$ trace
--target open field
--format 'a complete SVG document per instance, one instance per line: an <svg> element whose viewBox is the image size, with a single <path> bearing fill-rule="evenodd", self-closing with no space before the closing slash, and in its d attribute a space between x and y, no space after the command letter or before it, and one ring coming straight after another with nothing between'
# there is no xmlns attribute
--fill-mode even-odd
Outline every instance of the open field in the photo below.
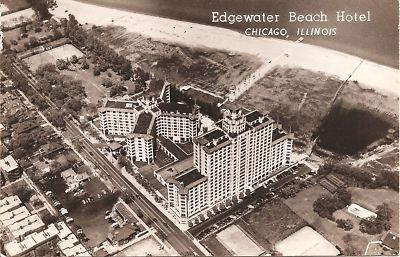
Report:
<svg viewBox="0 0 400 257"><path fill-rule="evenodd" d="M319 145L326 149L342 154L352 155L363 152L369 148L372 149L378 145L393 142L399 129L398 122L399 101L398 97L381 95L371 90L362 89L357 83L351 82L344 89L329 114L321 125L318 134L320 137ZM392 135L388 135L390 130L393 130ZM368 127L368 130L363 128Z"/></svg>
<svg viewBox="0 0 400 257"><path fill-rule="evenodd" d="M68 75L74 78L75 79L82 81L82 85L84 86L86 94L87 94L87 101L94 104L98 104L98 102L105 98L109 92L110 91L106 88L101 86L103 80L103 76L94 76L93 73L92 69L86 70L77 69L76 71L72 71L66 70L60 71L62 75L63 74Z"/></svg>
<svg viewBox="0 0 400 257"><path fill-rule="evenodd" d="M232 225L227 228L223 230L216 235L217 240L221 242L228 250L236 256L247 256L245 255L256 256L260 255L265 251L261 248L254 242L236 225Z"/></svg>
<svg viewBox="0 0 400 257"><path fill-rule="evenodd" d="M7 7L7 9L12 10L10 11L24 8L28 8L29 6L26 0L2 0L1 3ZM0 8L0 12L7 11L5 10L1 10Z"/></svg>
<svg viewBox="0 0 400 257"><path fill-rule="evenodd" d="M257 109L270 114L270 116L284 125L287 130L290 126L298 138L305 134L307 139L309 139L315 128L318 127L328 109L328 105L335 93L341 82L336 78L327 76L321 73L316 73L305 69L284 67L277 67L268 74L238 100L241 105L251 109Z"/></svg>
<svg viewBox="0 0 400 257"><path fill-rule="evenodd" d="M19 11L2 16L0 16L0 23L2 27L6 28L10 28L22 23L25 22L32 20L32 16L34 15L34 11L30 8L28 9L27 9Z"/></svg>
<svg viewBox="0 0 400 257"><path fill-rule="evenodd" d="M340 247L341 250L346 252L350 248L355 253L361 255L364 251L369 241L374 241L380 239L380 235L370 235L360 232L358 224L360 220L349 213L345 209L336 211L333 216L336 218L342 218L349 219L353 222L354 228L349 232L337 227L335 222L319 216L313 210L313 204L316 199L323 195L329 194L329 191L324 190L321 186L317 185L301 191L295 197L285 200L285 203L298 215L310 224L311 227L333 244ZM384 190L385 193L379 194L375 194L375 190L362 190L362 198L355 192L361 190L357 188L349 188L349 191L353 193L352 198L353 202L372 210L374 210L376 206L369 208L372 206L363 205L364 202L360 199L374 199L373 202L381 204L383 198L388 197L393 198L393 191L389 190ZM395 201L395 199L389 201Z"/></svg>
<svg viewBox="0 0 400 257"><path fill-rule="evenodd" d="M229 92L229 89L253 72L261 63L256 57L246 54L230 54L229 52L197 47L193 48L173 43L165 43L145 37L135 33L130 33L122 27L109 26L107 27L100 27L95 30L96 35L110 43L115 49L132 61L144 69L153 72L157 77L162 78L166 77L168 81L179 86L190 85L205 89L222 96Z"/></svg>
<svg viewBox="0 0 400 257"><path fill-rule="evenodd" d="M43 24L37 21L35 21L25 26L16 28L5 32L4 40L10 45L10 50L19 54L17 56L26 54L30 52L34 51L35 47L28 50L28 46L30 42L31 38L36 38L38 44L48 44L52 45L58 42L56 41L52 42L54 35L54 31L52 25L49 23ZM40 30L36 29L40 28Z"/></svg>
<svg viewBox="0 0 400 257"><path fill-rule="evenodd" d="M290 68L286 66L280 66L270 72L238 100L239 104L252 109L258 109L269 114L273 118L283 124L286 129L291 128L297 138L306 142L310 140L312 135L317 134L317 130L328 113L328 108L341 82L339 78L299 68ZM397 121L398 113L398 97L381 95L373 91L362 88L358 83L350 82L344 89L337 101L337 111L330 114L330 120L339 120L338 126L330 126L332 132L326 130L323 139L338 138L336 134L346 130L351 137L345 140L351 148L351 153L364 149L367 145L382 137L386 136L388 127L398 129ZM371 131L357 137L352 137L360 127L370 126L374 124ZM332 148L328 142L324 146Z"/></svg>
<svg viewBox="0 0 400 257"><path fill-rule="evenodd" d="M310 227L306 226L301 229L283 240L276 244L276 250L286 256L337 256L340 252L332 244Z"/></svg>
<svg viewBox="0 0 400 257"><path fill-rule="evenodd" d="M291 210L281 200L273 200L258 208L244 217L239 221L239 225L250 234L267 250L272 250L272 246L307 224L307 223L299 216Z"/></svg>
<svg viewBox="0 0 400 257"><path fill-rule="evenodd" d="M143 239L136 243L131 246L130 246L117 254L119 256L168 256L169 254L166 250L162 249L155 239L152 237L148 237L144 239Z"/></svg>
<svg viewBox="0 0 400 257"><path fill-rule="evenodd" d="M69 44L65 44L67 45L60 46L36 55L24 59L28 64L30 66L31 70L35 71L40 65L48 63L56 64L57 60L60 59L66 60L66 59L70 58L74 55L75 55L79 58L83 56L83 53L73 46L74 45Z"/></svg>

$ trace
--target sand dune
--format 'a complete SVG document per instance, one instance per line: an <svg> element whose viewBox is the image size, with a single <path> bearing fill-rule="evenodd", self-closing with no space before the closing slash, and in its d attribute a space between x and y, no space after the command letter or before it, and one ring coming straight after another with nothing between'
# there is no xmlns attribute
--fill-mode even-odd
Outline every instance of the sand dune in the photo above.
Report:
<svg viewBox="0 0 400 257"><path fill-rule="evenodd" d="M347 79L354 70L361 62L361 58L316 46L300 43L293 46L294 42L276 39L258 38L249 37L234 31L222 28L145 15L77 2L72 0L57 0L59 7L52 13L57 17L67 17L70 13L75 15L79 22L100 25L117 25L125 27L128 31L138 33L160 41L171 42L192 46L202 46L236 52L243 52L255 55L267 62L281 56L274 64L296 66L337 76L342 79ZM398 70L393 68L381 65L365 60L351 77L352 80L356 80L360 83L381 93L399 96L400 90ZM283 51L287 51L288 55L282 55Z"/></svg>

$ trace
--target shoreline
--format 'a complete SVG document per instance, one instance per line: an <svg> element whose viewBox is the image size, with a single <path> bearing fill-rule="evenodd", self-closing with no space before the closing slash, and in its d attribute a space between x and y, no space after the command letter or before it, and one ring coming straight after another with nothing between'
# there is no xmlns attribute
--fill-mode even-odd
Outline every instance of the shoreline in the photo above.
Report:
<svg viewBox="0 0 400 257"><path fill-rule="evenodd" d="M306 2L309 0L298 0L289 5L283 0L266 0L262 2L255 0L249 0L250 7L239 5L240 0L221 0L214 4L208 2L205 6L198 3L190 3L180 0L171 0L170 4L166 5L160 0L138 0L134 1L124 0L76 0L79 2L113 9L163 18L189 22L216 27L228 29L243 34L248 25L244 24L212 23L208 13L215 10L226 11L222 6L231 6L232 12L245 11L249 8L260 7L256 9L274 13L275 8L282 8L278 11L281 20L279 26L275 24L271 28L280 27L284 27L288 29L289 38L274 36L271 38L283 39L292 41L296 41L301 35L297 34L299 29L303 29L309 26L294 25L288 21L287 12L293 9L311 13L316 11L315 4L310 4ZM399 68L398 47L398 43L393 41L399 38L388 35L398 34L398 29L382 29L382 25L387 28L387 22L393 22L390 17L398 17L393 12L387 13L388 7L383 6L384 8L374 11L374 21L363 24L359 23L349 26L337 22L333 19L329 19L326 23L321 23L316 26L330 27L334 27L339 31L335 37L307 36L304 42L309 44L326 48L345 53L369 60L376 63L394 68ZM338 0L339 4L322 4L321 8L329 15L329 17L336 15L334 6L338 7L344 4L343 0ZM362 9L369 10L377 7L369 0L364 0ZM383 35L387 42L381 45L381 41L369 35L373 34ZM360 5L360 1L357 5L352 3L348 6L349 10L359 11ZM254 28L264 27L255 23ZM176 7L182 7L182 10L176 10ZM398 18L393 24L397 25ZM386 44L391 41L390 46ZM360 31L354 34L353 31ZM249 27L253 27L250 23ZM389 14L389 20L387 18Z"/></svg>
<svg viewBox="0 0 400 257"><path fill-rule="evenodd" d="M102 26L112 25L125 27L128 32L138 33L156 40L190 46L211 48L234 52L240 52L254 55L263 60L272 60L280 56L283 52L287 51L288 55L280 58L276 64L300 67L336 76L343 80L347 78L363 59L359 57L314 45L299 43L294 46L294 41L272 38L259 38L249 37L229 29L153 16L120 10L112 8L70 0L58 0L58 8L52 12L56 17L64 18L73 13L81 23L86 23ZM365 60L351 77L351 79L384 94L393 95L399 98L400 88L397 74L398 70L393 68Z"/></svg>

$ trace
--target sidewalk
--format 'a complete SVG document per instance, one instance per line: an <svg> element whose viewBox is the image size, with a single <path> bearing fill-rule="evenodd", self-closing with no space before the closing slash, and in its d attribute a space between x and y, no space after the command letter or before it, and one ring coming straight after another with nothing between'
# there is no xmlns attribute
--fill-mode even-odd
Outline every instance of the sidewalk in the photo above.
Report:
<svg viewBox="0 0 400 257"><path fill-rule="evenodd" d="M58 215L58 211L49 203L47 199L42 193L38 187L34 184L26 174L27 173L23 172L23 177L24 179L27 183L36 193L39 198L44 204L46 206L47 210L49 210L52 215L57 217Z"/></svg>
<svg viewBox="0 0 400 257"><path fill-rule="evenodd" d="M167 250L170 255L173 256L179 255L179 254L169 243L168 246L157 236L153 229L146 225L143 220L138 217L136 213L132 210L128 204L126 204L120 197L119 202L125 206L129 211L149 233L149 234L153 236L160 245L163 246L163 249Z"/></svg>

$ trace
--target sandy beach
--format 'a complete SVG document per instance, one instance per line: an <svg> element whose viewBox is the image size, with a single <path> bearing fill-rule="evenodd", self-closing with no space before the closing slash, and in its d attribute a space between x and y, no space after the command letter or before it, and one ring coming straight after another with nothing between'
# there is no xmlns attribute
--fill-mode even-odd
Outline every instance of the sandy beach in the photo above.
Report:
<svg viewBox="0 0 400 257"><path fill-rule="evenodd" d="M70 14L74 14L79 22L104 26L109 25L123 26L130 32L138 33L156 40L191 46L201 46L235 52L241 52L255 55L264 61L274 60L274 64L300 67L336 76L342 79L347 79L351 75L350 79L384 94L400 96L400 90L398 70L366 60L362 62L361 58L317 46L276 39L258 38L249 37L228 29L151 16L102 7L78 2L71 0L57 0L58 6L53 12L56 17L61 18L66 17ZM352 74L356 67L359 68ZM284 52L288 53L282 56Z"/></svg>

